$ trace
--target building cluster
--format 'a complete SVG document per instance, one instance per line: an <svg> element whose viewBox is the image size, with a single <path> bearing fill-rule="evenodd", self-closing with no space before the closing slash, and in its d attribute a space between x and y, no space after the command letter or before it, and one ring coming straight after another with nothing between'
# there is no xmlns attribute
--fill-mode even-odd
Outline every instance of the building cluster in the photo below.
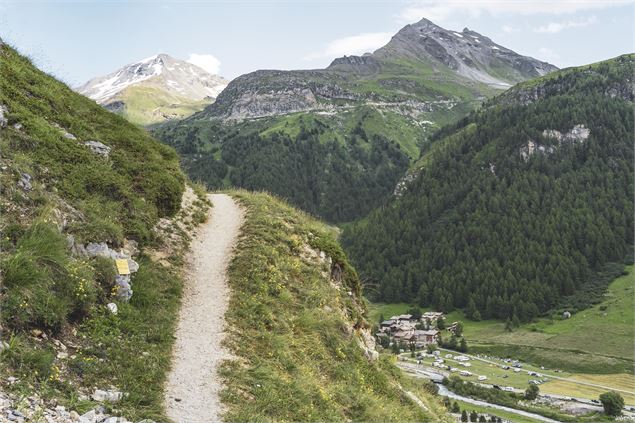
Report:
<svg viewBox="0 0 635 423"><path fill-rule="evenodd" d="M388 338L393 343L411 345L415 345L416 348L423 348L430 344L438 344L440 332L436 328L437 319L444 317L442 312L425 312L419 319L409 314L394 316L380 323L379 331L376 335L380 338Z"/></svg>

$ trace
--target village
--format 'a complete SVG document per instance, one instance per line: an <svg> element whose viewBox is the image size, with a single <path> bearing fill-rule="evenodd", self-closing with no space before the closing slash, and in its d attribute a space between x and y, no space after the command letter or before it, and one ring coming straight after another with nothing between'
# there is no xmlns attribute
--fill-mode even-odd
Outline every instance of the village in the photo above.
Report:
<svg viewBox="0 0 635 423"><path fill-rule="evenodd" d="M387 347L395 345L402 349L421 349L433 345L437 345L441 341L442 331L447 330L450 334L455 335L460 326L460 322L454 322L446 327L444 314L441 312L430 311L424 313L396 315L380 322L376 336L382 346Z"/></svg>

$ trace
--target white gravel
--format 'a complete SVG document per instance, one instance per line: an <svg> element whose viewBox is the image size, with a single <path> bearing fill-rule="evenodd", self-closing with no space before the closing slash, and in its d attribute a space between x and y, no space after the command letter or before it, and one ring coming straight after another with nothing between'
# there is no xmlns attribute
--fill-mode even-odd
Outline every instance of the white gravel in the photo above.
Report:
<svg viewBox="0 0 635 423"><path fill-rule="evenodd" d="M232 198L224 194L213 194L209 196L213 204L209 220L201 228L197 236L192 242L191 251L188 261L188 275L180 312L172 361L173 365L168 378L165 397L167 416L177 422L218 422L222 411L219 399L219 392L222 387L217 371L219 364L230 355L220 344L224 335L224 314L226 310L229 294L226 278L226 269L239 233L243 218L242 211Z"/></svg>

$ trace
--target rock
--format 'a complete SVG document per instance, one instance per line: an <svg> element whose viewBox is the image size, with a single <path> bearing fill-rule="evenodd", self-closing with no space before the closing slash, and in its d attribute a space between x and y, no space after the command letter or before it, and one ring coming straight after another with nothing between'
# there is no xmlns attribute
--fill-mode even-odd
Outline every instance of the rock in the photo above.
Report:
<svg viewBox="0 0 635 423"><path fill-rule="evenodd" d="M93 140L84 142L84 145L90 148L92 152L96 154L107 158L108 157L111 150L111 147L109 147L102 143L98 141L91 141Z"/></svg>
<svg viewBox="0 0 635 423"><path fill-rule="evenodd" d="M117 304L113 303L108 303L106 306L111 313L111 314L115 315L118 313L118 309Z"/></svg>
<svg viewBox="0 0 635 423"><path fill-rule="evenodd" d="M15 123L13 126L14 129L17 130L21 130L23 127L24 126L20 123Z"/></svg>
<svg viewBox="0 0 635 423"><path fill-rule="evenodd" d="M32 186L31 182L32 178L28 173L21 173L20 175L20 179L17 184L17 186L26 192L28 192L32 190Z"/></svg>
<svg viewBox="0 0 635 423"><path fill-rule="evenodd" d="M100 243L89 243L85 246L84 251L85 249L87 255L92 257L99 256L109 258L111 258L111 250L105 242Z"/></svg>
<svg viewBox="0 0 635 423"><path fill-rule="evenodd" d="M123 393L118 391L110 390L107 391L96 389L94 393L91 396L92 399L96 401L107 402L117 402L123 397Z"/></svg>
<svg viewBox="0 0 635 423"><path fill-rule="evenodd" d="M69 418L73 421L78 421L80 419L80 415L74 410L69 413Z"/></svg>
<svg viewBox="0 0 635 423"><path fill-rule="evenodd" d="M66 131L63 131L63 137L67 139L74 140L78 139L72 134Z"/></svg>
<svg viewBox="0 0 635 423"><path fill-rule="evenodd" d="M68 353L64 352L60 352L57 354L57 358L60 359L67 359L69 355Z"/></svg>
<svg viewBox="0 0 635 423"><path fill-rule="evenodd" d="M124 253L129 255L130 256L134 256L138 254L139 253L138 242L134 240L124 239L124 243L123 250Z"/></svg>
<svg viewBox="0 0 635 423"><path fill-rule="evenodd" d="M132 274L133 273L137 272L139 268L139 264L135 261L131 259L127 259L128 263L129 270Z"/></svg>
<svg viewBox="0 0 635 423"><path fill-rule="evenodd" d="M37 329L33 329L32 331L31 329L31 335L38 337L42 336L43 332L41 330Z"/></svg>
<svg viewBox="0 0 635 423"><path fill-rule="evenodd" d="M6 127L8 123L8 118L5 116L8 114L8 110L7 106L3 105L0 105L0 128L2 128Z"/></svg>
<svg viewBox="0 0 635 423"><path fill-rule="evenodd" d="M115 278L115 283L118 288L117 295L121 300L127 301L130 299L133 293L131 286L130 279L130 275L117 275Z"/></svg>
<svg viewBox="0 0 635 423"><path fill-rule="evenodd" d="M80 416L79 418L79 422L82 423L96 423L97 416L95 410L91 410L86 413Z"/></svg>

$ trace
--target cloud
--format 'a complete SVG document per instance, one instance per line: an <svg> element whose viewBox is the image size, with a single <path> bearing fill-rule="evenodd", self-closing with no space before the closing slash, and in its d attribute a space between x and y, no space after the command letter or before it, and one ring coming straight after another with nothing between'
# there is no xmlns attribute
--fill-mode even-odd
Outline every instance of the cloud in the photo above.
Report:
<svg viewBox="0 0 635 423"><path fill-rule="evenodd" d="M218 74L220 70L220 66L221 62L214 56L210 54L200 54L192 53L186 61L190 63L200 67L210 73L214 74Z"/></svg>
<svg viewBox="0 0 635 423"><path fill-rule="evenodd" d="M592 16L586 19L578 20L570 20L558 22L551 22L546 25L534 28L534 32L543 33L554 34L566 29L578 27L585 27L591 25L597 21L596 16Z"/></svg>
<svg viewBox="0 0 635 423"><path fill-rule="evenodd" d="M503 32L509 34L521 31L517 28L513 27L509 25L505 25L501 28Z"/></svg>
<svg viewBox="0 0 635 423"><path fill-rule="evenodd" d="M552 15L558 15L590 10L604 9L610 7L632 5L634 0L589 0L585 1L575 0L530 0L526 1L494 0L448 0L443 2L432 0L420 0L399 11L397 18L402 23L413 23L425 17L435 22L446 22L448 18L453 18L460 14L473 18L477 17L484 13L492 15L510 14L529 15L537 14Z"/></svg>
<svg viewBox="0 0 635 423"><path fill-rule="evenodd" d="M304 57L304 60L313 60L323 58L334 58L346 55L359 55L367 52L371 52L386 44L391 38L393 34L388 32L378 32L374 33L366 33L340 38L332 41L323 49L317 52L312 53Z"/></svg>

